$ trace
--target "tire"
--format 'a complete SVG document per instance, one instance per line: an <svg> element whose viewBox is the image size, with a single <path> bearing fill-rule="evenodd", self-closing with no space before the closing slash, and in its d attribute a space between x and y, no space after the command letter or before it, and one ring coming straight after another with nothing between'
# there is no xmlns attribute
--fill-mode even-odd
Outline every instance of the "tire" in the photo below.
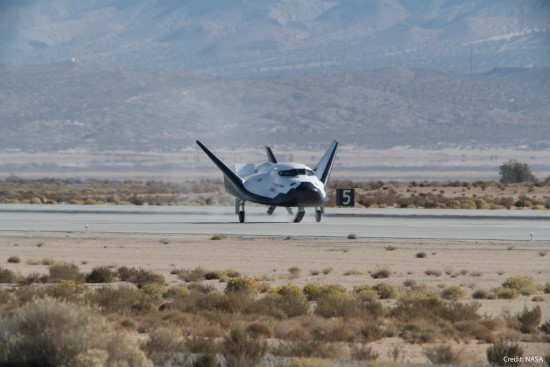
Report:
<svg viewBox="0 0 550 367"><path fill-rule="evenodd" d="M245 221L245 212L243 211L239 211L239 221L240 223L244 223Z"/></svg>

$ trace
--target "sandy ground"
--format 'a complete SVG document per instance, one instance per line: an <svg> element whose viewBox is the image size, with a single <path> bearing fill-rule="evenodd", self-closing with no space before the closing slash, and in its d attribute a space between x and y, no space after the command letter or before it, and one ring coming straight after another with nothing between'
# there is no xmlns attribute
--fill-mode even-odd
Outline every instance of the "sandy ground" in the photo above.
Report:
<svg viewBox="0 0 550 367"><path fill-rule="evenodd" d="M211 240L210 236L184 235L142 235L75 233L34 233L4 232L0 235L0 266L24 274L49 271L46 266L26 264L30 260L37 260L47 257L77 264L84 273L99 265L133 266L163 273L169 283L182 282L169 272L175 268L193 268L200 266L209 270L235 269L244 274L267 279L273 284L295 284L300 286L310 282L340 283L350 289L355 285L374 284L383 281L401 286L405 280L412 279L434 291L447 285L460 284L469 291L468 300L472 292L479 289L489 290L499 287L506 278L515 275L530 275L541 285L550 280L550 241L481 241L374 239L259 237L228 237L222 240ZM533 296L525 296L512 300L481 300L481 312L490 315L501 315L506 312L516 313L526 307L542 306L542 321L550 319L550 294L540 294L543 302L533 302ZM381 356L391 355L392 346L399 341L387 338L375 345ZM546 355L550 349L548 344L529 342L526 351L535 355ZM388 279L375 280L368 273L384 267L390 268L392 274ZM479 355L483 363L486 346L473 344L466 349L467 354ZM417 362L423 351L418 345L404 351L412 355L402 360ZM296 266L301 269L298 279L290 279L288 268ZM8 263L7 258L17 256L22 259L19 264ZM440 271L440 276L427 276L425 270ZM328 275L323 275L322 270L329 267L333 269ZM425 252L426 258L416 258L419 252ZM356 275L343 275L348 271L356 271ZM310 275L315 269L321 275ZM214 285L224 287L219 282Z"/></svg>

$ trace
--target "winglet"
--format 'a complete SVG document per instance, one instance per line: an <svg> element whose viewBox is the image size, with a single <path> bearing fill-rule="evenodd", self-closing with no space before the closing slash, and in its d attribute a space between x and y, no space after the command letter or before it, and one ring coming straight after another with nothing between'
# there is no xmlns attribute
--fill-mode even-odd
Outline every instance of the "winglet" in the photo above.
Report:
<svg viewBox="0 0 550 367"><path fill-rule="evenodd" d="M226 178L237 188L242 188L243 184L243 180L207 148L200 141L196 140L196 142L199 146L206 154L216 165L223 173Z"/></svg>
<svg viewBox="0 0 550 367"><path fill-rule="evenodd" d="M270 147L266 146L266 151L268 159L269 162L274 163L278 163L278 162L273 153Z"/></svg>
<svg viewBox="0 0 550 367"><path fill-rule="evenodd" d="M335 158L338 146L338 142L334 140L329 147L317 165L314 170L316 175L321 182L326 185L328 181L332 168Z"/></svg>

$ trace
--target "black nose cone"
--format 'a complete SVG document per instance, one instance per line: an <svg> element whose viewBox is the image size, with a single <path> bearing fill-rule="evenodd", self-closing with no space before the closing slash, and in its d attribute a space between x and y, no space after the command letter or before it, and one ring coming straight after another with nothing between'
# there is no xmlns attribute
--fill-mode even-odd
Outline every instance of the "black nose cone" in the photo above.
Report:
<svg viewBox="0 0 550 367"><path fill-rule="evenodd" d="M308 206L319 206L323 205L323 196L320 190L313 185L312 183L308 182L302 182L296 189L296 196L297 206L305 207Z"/></svg>

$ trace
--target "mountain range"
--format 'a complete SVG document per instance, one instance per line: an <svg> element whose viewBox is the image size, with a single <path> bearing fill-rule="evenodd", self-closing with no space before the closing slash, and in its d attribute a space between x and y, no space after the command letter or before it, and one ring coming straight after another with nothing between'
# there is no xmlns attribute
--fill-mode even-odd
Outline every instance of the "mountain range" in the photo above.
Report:
<svg viewBox="0 0 550 367"><path fill-rule="evenodd" d="M58 64L0 67L0 145L3 150L35 152L72 150L101 151L156 151L173 152L194 144L194 140L200 138L212 144L234 147L249 145L323 146L335 138L344 144L383 149L399 146L435 149L442 147L522 147L536 150L550 147L550 68L498 69L483 74L466 74L447 71L411 68L364 69L255 77L222 77L202 76L171 69L145 69L67 62Z"/></svg>
<svg viewBox="0 0 550 367"><path fill-rule="evenodd" d="M9 65L55 63L74 58L84 63L179 68L190 72L214 75L250 75L360 68L401 67L433 68L466 72L486 72L496 68L550 66L550 3L546 0L311 0L232 0L214 1L192 0L2 0L0 4L0 63Z"/></svg>

